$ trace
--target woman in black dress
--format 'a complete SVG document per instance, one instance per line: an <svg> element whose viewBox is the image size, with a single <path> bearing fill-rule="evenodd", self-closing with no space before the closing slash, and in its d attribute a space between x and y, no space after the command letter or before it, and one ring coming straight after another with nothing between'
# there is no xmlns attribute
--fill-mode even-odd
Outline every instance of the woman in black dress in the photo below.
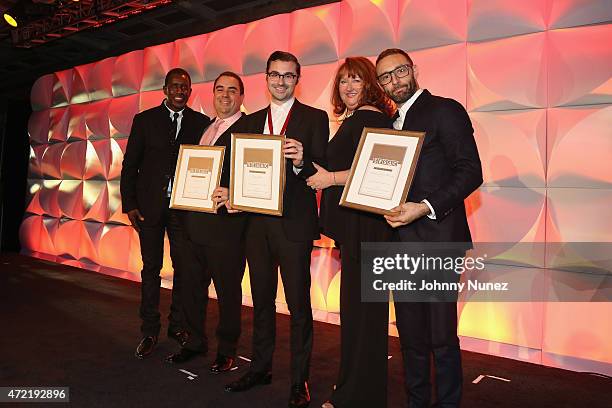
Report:
<svg viewBox="0 0 612 408"><path fill-rule="evenodd" d="M375 66L365 57L353 57L345 60L336 73L332 98L335 114L342 119L342 124L328 145L327 154L328 169L317 166L318 172L306 181L310 187L324 190L321 205L320 216L323 232L335 241L341 252L341 278L340 301L341 333L341 359L338 379L331 397L322 407L336 408L385 407L387 399L387 369L388 303L361 303L360 276L360 242L389 241L393 232L382 216L346 208L338 205L364 127L391 128L394 107L377 83Z"/></svg>

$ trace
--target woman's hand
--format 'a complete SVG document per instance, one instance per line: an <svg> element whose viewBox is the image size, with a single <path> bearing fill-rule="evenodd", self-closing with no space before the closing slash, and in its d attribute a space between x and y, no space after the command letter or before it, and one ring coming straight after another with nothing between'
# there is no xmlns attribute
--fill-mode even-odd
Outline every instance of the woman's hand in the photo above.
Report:
<svg viewBox="0 0 612 408"><path fill-rule="evenodd" d="M325 169L317 164L313 162L313 164L317 171L318 172L311 176L306 180L308 186L314 189L318 190L322 190L330 186L335 185L333 172L329 172Z"/></svg>

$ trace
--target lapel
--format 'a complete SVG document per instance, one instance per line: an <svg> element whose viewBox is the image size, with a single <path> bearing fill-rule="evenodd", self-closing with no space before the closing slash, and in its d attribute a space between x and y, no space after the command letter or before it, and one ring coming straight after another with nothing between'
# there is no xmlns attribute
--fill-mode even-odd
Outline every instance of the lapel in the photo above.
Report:
<svg viewBox="0 0 612 408"><path fill-rule="evenodd" d="M302 136L305 132L300 132L303 120L304 120L304 105L300 103L296 98L292 108L291 117L286 130L286 135L287 137L302 141Z"/></svg>
<svg viewBox="0 0 612 408"><path fill-rule="evenodd" d="M181 128L177 136L177 140L179 144L184 143L189 141L186 139L188 135L192 135L191 129L190 125L192 124L191 117L191 109L186 106L183 112L183 116L181 122Z"/></svg>
<svg viewBox="0 0 612 408"><path fill-rule="evenodd" d="M414 122L419 120L420 118L427 117L428 113L428 106L430 102L431 94L427 89L424 89L421 95L417 98L413 104L408 110L405 117L402 129L405 130L414 130Z"/></svg>
<svg viewBox="0 0 612 408"><path fill-rule="evenodd" d="M267 112L269 108L269 105L265 108L255 112L250 115L250 123L249 130L251 133L262 134L264 130L266 118L267 118Z"/></svg>

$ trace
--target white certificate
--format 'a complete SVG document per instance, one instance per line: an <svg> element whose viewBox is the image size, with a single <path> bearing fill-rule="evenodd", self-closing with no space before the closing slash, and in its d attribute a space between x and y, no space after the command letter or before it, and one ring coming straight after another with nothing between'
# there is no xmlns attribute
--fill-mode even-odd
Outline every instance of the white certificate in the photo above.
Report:
<svg viewBox="0 0 612 408"><path fill-rule="evenodd" d="M359 190L359 194L388 200L392 199L398 181L403 159L406 151L406 147L378 144L374 144Z"/></svg>
<svg viewBox="0 0 612 408"><path fill-rule="evenodd" d="M219 146L181 145L177 162L170 205L171 208L181 209L204 212L215 212L215 205L212 199L212 193L219 185L223 163L225 147Z"/></svg>
<svg viewBox="0 0 612 408"><path fill-rule="evenodd" d="M285 159L282 150L284 143L284 136L276 135L244 134L232 134L232 146L230 184L230 204L232 208L244 211L282 216L283 207L283 196L285 184Z"/></svg>
<svg viewBox="0 0 612 408"><path fill-rule="evenodd" d="M272 199L272 181L273 177L272 170L274 149L244 148L243 181L243 193L244 197L268 200Z"/></svg>
<svg viewBox="0 0 612 408"><path fill-rule="evenodd" d="M387 129L364 128L361 137L341 199L340 205L365 211L381 214L389 214L391 209L405 202L410 187L425 134L424 132L399 131Z"/></svg>
<svg viewBox="0 0 612 408"><path fill-rule="evenodd" d="M207 200L209 196L213 164L213 159L206 157L191 157L189 160L186 178L182 195L183 198L190 198Z"/></svg>

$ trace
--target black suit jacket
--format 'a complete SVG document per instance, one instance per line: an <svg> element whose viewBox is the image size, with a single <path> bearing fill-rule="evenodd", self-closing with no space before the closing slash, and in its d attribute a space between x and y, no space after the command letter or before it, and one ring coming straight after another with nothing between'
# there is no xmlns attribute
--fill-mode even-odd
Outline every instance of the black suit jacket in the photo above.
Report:
<svg viewBox="0 0 612 408"><path fill-rule="evenodd" d="M192 211L186 211L183 218L189 239L197 244L210 246L227 248L230 244L237 244L243 237L244 230L246 223L246 213L242 213L228 214L225 207L221 207L216 214L205 213ZM245 115L244 115L225 131L216 141L214 145L225 147L221 178L220 183L221 187L229 187L230 177L231 155L231 133L245 133Z"/></svg>
<svg viewBox="0 0 612 408"><path fill-rule="evenodd" d="M304 166L296 176L291 159L286 161L286 183L283 198L283 227L288 238L293 241L305 241L319 239L318 214L315 190L313 190L307 186L305 180L316 172L313 162L326 167L325 155L329 138L329 120L325 111L303 104L296 99L292 108L291 116L284 136L300 141L304 148ZM259 134L263 133L267 116L268 107L248 115L248 132Z"/></svg>
<svg viewBox="0 0 612 408"><path fill-rule="evenodd" d="M413 181L408 197L408 201L419 202L426 198L436 212L436 220L423 217L408 225L399 228L400 238L404 241L446 242L471 242L471 236L467 220L464 201L482 182L482 172L480 160L473 134L473 129L468 115L463 106L455 100L432 95L429 91L425 90L408 110L403 125L403 130L422 131L426 133Z"/></svg>
<svg viewBox="0 0 612 408"><path fill-rule="evenodd" d="M138 114L134 117L122 165L120 189L122 200L122 209L125 213L134 209L139 209L144 218L144 223L150 225L156 224L159 220L166 203L168 182L173 177L176 165L176 154L179 144L197 144L205 128L210 122L208 117L185 106L180 131L173 146L170 139L171 121L169 112L163 103L159 106L149 109Z"/></svg>

